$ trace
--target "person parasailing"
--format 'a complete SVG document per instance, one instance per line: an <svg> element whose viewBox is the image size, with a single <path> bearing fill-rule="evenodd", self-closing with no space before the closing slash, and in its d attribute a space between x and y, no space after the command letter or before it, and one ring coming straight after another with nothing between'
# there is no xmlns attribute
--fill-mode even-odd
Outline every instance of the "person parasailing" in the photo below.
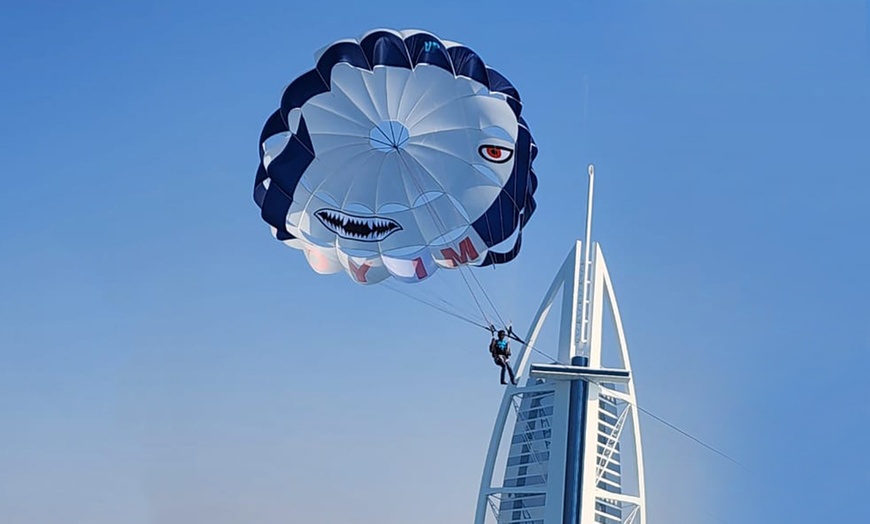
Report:
<svg viewBox="0 0 870 524"><path fill-rule="evenodd" d="M509 341L506 337L506 332L500 329L497 334L497 338L493 338L490 343L489 350L493 358L495 364L501 368L500 379L500 384L506 384L505 379L506 370L513 385L517 384L514 373L510 365L509 360L511 354Z"/></svg>

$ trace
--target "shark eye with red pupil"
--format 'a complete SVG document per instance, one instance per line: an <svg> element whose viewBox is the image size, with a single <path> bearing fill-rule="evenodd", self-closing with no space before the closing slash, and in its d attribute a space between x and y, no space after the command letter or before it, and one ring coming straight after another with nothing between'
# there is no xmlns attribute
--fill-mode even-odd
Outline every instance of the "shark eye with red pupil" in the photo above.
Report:
<svg viewBox="0 0 870 524"><path fill-rule="evenodd" d="M480 155L487 160L494 163L504 163L510 160L513 154L513 150L507 147L492 145L481 145L478 151Z"/></svg>

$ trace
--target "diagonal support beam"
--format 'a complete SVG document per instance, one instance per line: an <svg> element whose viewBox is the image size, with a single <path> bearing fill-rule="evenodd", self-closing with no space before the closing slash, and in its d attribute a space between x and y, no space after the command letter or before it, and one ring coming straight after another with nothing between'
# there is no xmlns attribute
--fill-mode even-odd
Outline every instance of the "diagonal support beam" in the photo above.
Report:
<svg viewBox="0 0 870 524"><path fill-rule="evenodd" d="M595 486L602 480L605 471L608 466L620 440L623 427L627 416L631 410L631 406L626 406L619 418L612 433L608 435L603 454L599 454L599 459L597 464L596 479Z"/></svg>

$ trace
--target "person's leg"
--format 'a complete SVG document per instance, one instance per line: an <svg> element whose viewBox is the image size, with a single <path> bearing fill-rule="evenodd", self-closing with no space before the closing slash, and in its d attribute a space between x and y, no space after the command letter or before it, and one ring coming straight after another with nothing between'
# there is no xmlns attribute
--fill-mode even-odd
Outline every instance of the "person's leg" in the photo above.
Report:
<svg viewBox="0 0 870 524"><path fill-rule="evenodd" d="M505 367L506 367L510 377L511 383L516 386L516 381L514 372L508 360L505 363Z"/></svg>
<svg viewBox="0 0 870 524"><path fill-rule="evenodd" d="M500 380L501 384L506 384L505 379L505 374L506 368L505 370L506 365L503 358L502 357L498 357L496 361L497 365L501 368L500 373Z"/></svg>

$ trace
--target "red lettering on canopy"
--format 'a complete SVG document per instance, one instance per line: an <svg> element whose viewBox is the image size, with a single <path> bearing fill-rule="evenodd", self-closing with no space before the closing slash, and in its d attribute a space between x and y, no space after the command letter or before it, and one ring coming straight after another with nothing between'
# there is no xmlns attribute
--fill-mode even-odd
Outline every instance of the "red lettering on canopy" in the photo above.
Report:
<svg viewBox="0 0 870 524"><path fill-rule="evenodd" d="M416 277L420 280L424 279L428 276L428 272L427 272L424 264L422 258L417 258L412 260L415 270Z"/></svg>
<svg viewBox="0 0 870 524"><path fill-rule="evenodd" d="M441 250L442 256L450 263L450 267L456 267L461 264L466 264L470 261L476 260L479 256L470 238L471 237L465 237L459 244L460 253L457 253L453 248L449 247Z"/></svg>
<svg viewBox="0 0 870 524"><path fill-rule="evenodd" d="M327 270L329 266L329 261L319 250L315 249L309 249L305 251L308 256L311 266L316 270L322 272Z"/></svg>
<svg viewBox="0 0 870 524"><path fill-rule="evenodd" d="M365 263L360 266L356 266L352 260L348 260L349 264L349 268L351 271L355 280L361 283L367 283L366 276L367 271L371 268L370 264Z"/></svg>

